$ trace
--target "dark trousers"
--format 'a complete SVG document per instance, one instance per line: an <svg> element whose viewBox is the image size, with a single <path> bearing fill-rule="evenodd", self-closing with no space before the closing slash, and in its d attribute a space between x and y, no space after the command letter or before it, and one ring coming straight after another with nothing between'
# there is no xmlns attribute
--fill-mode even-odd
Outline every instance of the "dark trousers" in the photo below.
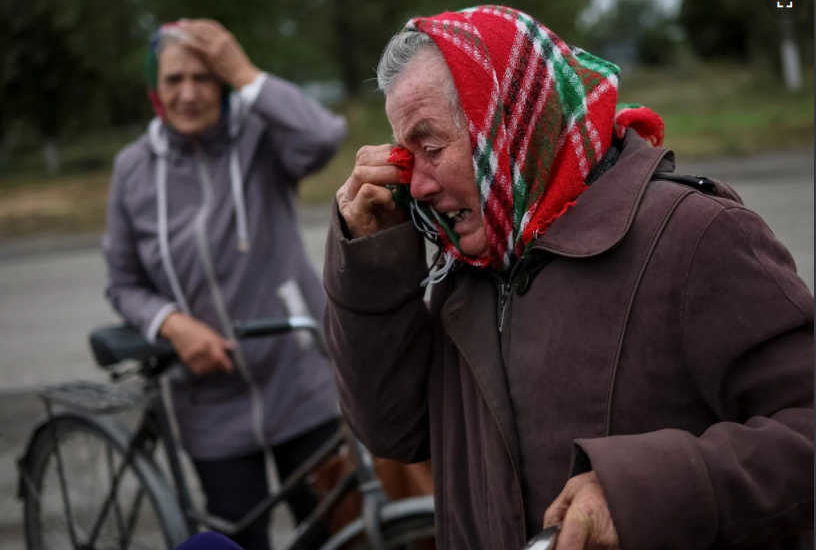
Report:
<svg viewBox="0 0 816 550"><path fill-rule="evenodd" d="M251 455L226 459L193 461L206 496L208 512L232 521L238 520L269 494L263 453L259 452ZM295 437L271 447L279 477L282 482L339 429L339 420L333 419ZM271 550L268 534L269 510L245 530L230 537L247 550ZM317 500L311 488L305 483L301 483L286 501L297 523L303 521L315 507ZM317 547L328 538L328 529L320 524L311 537L298 547L304 550Z"/></svg>

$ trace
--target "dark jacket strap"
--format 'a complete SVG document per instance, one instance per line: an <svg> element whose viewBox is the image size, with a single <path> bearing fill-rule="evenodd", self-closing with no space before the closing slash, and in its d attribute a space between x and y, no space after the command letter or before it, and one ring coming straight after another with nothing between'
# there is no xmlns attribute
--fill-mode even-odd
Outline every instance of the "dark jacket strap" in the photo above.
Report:
<svg viewBox="0 0 816 550"><path fill-rule="evenodd" d="M682 175L670 172L654 172L650 181L661 180L667 180L687 185L707 194L716 194L716 186L714 181L705 176L687 175Z"/></svg>

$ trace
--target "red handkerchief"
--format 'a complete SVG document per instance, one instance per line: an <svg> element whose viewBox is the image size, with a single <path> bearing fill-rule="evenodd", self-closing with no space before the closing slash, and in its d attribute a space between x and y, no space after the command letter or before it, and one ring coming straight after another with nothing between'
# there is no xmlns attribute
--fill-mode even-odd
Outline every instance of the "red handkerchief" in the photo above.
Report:
<svg viewBox="0 0 816 550"><path fill-rule="evenodd" d="M414 159L412 153L403 147L399 146L394 146L391 151L389 156L387 162L397 166L400 170L400 177L399 182L402 184L410 184L412 176L412 172Z"/></svg>

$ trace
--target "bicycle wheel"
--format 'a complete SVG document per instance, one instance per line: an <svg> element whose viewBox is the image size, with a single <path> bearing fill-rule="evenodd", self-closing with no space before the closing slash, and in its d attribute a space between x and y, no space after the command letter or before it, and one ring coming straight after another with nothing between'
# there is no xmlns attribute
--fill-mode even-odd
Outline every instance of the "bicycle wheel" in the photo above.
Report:
<svg viewBox="0 0 816 550"><path fill-rule="evenodd" d="M126 445L123 438L97 421L78 415L64 415L53 418L41 428L31 442L23 467L24 528L28 550L112 550L171 549L187 538L186 527L174 499L145 458L137 455L126 461Z"/></svg>
<svg viewBox="0 0 816 550"><path fill-rule="evenodd" d="M383 539L387 550L431 550L435 548L435 536L434 517L432 513L418 513L411 515L407 515L384 520L382 524ZM337 547L346 550L368 550L370 547L363 532L361 532L351 540ZM330 539L325 547L335 547Z"/></svg>

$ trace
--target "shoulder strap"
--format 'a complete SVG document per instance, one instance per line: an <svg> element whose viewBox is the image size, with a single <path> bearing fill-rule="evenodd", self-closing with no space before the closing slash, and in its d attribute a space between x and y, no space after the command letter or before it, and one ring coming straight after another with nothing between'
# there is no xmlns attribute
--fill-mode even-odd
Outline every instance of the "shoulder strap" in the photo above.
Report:
<svg viewBox="0 0 816 550"><path fill-rule="evenodd" d="M667 180L687 185L707 194L716 194L716 185L714 181L704 176L675 174L671 172L654 172L651 178L652 181L657 180Z"/></svg>
<svg viewBox="0 0 816 550"><path fill-rule="evenodd" d="M705 176L687 175L683 175L670 172L654 172L650 181L662 180L676 182L693 188L707 195L723 198L742 204L742 199L735 189L723 182L714 180Z"/></svg>

